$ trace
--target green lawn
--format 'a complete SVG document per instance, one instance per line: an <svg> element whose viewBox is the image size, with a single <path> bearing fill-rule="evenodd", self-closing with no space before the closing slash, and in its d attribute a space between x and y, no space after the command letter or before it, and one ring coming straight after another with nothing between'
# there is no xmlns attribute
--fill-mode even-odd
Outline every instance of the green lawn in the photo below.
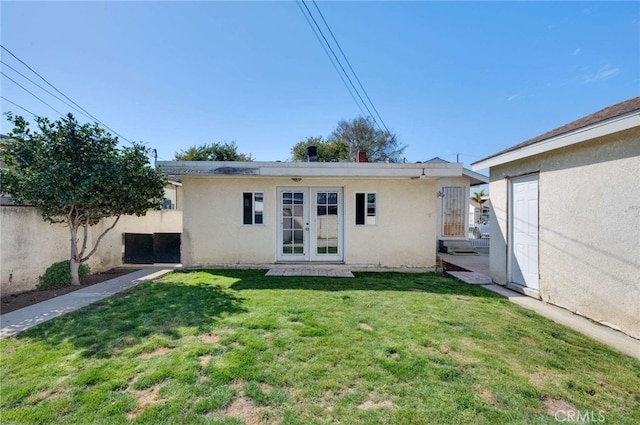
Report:
<svg viewBox="0 0 640 425"><path fill-rule="evenodd" d="M161 280L144 284L122 295L48 322L15 337L0 341L0 423L132 423L309 424L475 424L557 424L566 421L567 415L597 423L640 424L640 363L479 288L436 274L357 273L355 279L264 277L264 271L215 271L172 273Z"/></svg>

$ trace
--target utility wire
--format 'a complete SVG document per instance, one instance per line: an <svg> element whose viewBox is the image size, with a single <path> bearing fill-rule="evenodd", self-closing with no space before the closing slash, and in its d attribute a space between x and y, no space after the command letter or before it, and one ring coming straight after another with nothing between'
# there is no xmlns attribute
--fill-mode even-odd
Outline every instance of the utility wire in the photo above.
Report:
<svg viewBox="0 0 640 425"><path fill-rule="evenodd" d="M79 108L88 116L92 119L99 123L104 127L122 139L132 144L135 144L129 140L115 131L91 114L85 109L78 104L63 93L54 86L42 76L27 64L19 58L8 49L4 46L0 44L0 47L29 69L31 71L46 83L57 92Z"/></svg>
<svg viewBox="0 0 640 425"><path fill-rule="evenodd" d="M381 128L371 111L362 97L343 66L330 44L322 31L322 30L309 9L304 0L300 0L319 32L333 56L336 60L350 84L353 88L365 109L367 110L369 115L373 120L376 125L381 129Z"/></svg>
<svg viewBox="0 0 640 425"><path fill-rule="evenodd" d="M338 68L335 62L327 48L320 38L320 36L302 7L299 1L295 1L317 39L330 61L354 101L358 107L363 116L367 115L353 93L352 89L349 86L343 75Z"/></svg>
<svg viewBox="0 0 640 425"><path fill-rule="evenodd" d="M337 47L344 58L348 66L363 92L376 114L386 131L390 134L390 132L387 127L379 113L362 84L346 55L342 49L340 45L318 6L317 1L313 0L312 1L321 18L323 22L329 31L330 34Z"/></svg>
<svg viewBox="0 0 640 425"><path fill-rule="evenodd" d="M0 63L5 66L12 70L33 84L56 99L90 119L93 119L87 115L79 109L67 102L48 90L38 84L8 64L1 60L0 59Z"/></svg>
<svg viewBox="0 0 640 425"><path fill-rule="evenodd" d="M2 75L27 92L44 104L53 110L57 113L62 117L64 117L64 115L59 111L50 105L39 97L23 86L4 73L4 72L0 71L1 76Z"/></svg>
<svg viewBox="0 0 640 425"><path fill-rule="evenodd" d="M31 114L35 117L38 117L38 115L21 106L14 102L8 99L1 95L0 94L0 98L27 112Z"/></svg>

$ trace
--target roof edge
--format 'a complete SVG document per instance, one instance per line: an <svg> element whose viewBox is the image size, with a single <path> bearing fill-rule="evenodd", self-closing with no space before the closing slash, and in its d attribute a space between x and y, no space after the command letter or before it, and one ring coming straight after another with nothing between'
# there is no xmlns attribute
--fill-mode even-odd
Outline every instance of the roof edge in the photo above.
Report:
<svg viewBox="0 0 640 425"><path fill-rule="evenodd" d="M636 127L640 127L640 110L635 110L628 113L624 114L583 127L524 146L500 152L475 162L471 164L472 170L476 171L518 160L587 141L604 136Z"/></svg>

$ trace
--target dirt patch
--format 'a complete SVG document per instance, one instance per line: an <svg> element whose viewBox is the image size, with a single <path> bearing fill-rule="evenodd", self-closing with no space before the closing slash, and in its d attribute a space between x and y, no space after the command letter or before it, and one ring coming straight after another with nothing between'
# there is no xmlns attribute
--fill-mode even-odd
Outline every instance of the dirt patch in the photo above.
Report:
<svg viewBox="0 0 640 425"><path fill-rule="evenodd" d="M200 363L201 368L206 368L210 361L211 361L212 357L211 355L204 355L199 357Z"/></svg>
<svg viewBox="0 0 640 425"><path fill-rule="evenodd" d="M545 407L547 414L553 417L558 421L562 421L573 420L577 415L577 408L573 405L567 401L548 398L545 398L542 400Z"/></svg>
<svg viewBox="0 0 640 425"><path fill-rule="evenodd" d="M358 327L364 330L371 331L373 331L373 327L366 323L361 322L361 323L358 324Z"/></svg>
<svg viewBox="0 0 640 425"><path fill-rule="evenodd" d="M41 392L32 397L31 402L33 404L37 404L43 401L47 401L65 394L68 392L68 388L57 388Z"/></svg>
<svg viewBox="0 0 640 425"><path fill-rule="evenodd" d="M412 288L411 291L414 292L427 292L423 289L417 288Z"/></svg>
<svg viewBox="0 0 640 425"><path fill-rule="evenodd" d="M488 403L494 406L496 405L496 401L492 393L487 389L479 386L475 386L473 391Z"/></svg>
<svg viewBox="0 0 640 425"><path fill-rule="evenodd" d="M224 415L230 417L234 417L244 421L248 425L259 425L263 423L260 412L251 402L247 397L238 397L228 406L224 410Z"/></svg>
<svg viewBox="0 0 640 425"><path fill-rule="evenodd" d="M443 268L445 272L448 271L457 271L468 272L469 270L451 263L449 263L445 261L443 261Z"/></svg>
<svg viewBox="0 0 640 425"><path fill-rule="evenodd" d="M160 399L158 395L160 388L159 384L149 389L143 390L127 390L131 395L136 398L138 404L135 409L128 414L127 417L130 420L134 419L146 409L151 406L157 403Z"/></svg>
<svg viewBox="0 0 640 425"><path fill-rule="evenodd" d="M214 344L219 342L221 338L221 335L217 334L202 334L198 336L198 339L202 342L210 344Z"/></svg>
<svg viewBox="0 0 640 425"><path fill-rule="evenodd" d="M41 290L36 290L10 295L4 296L0 298L0 312L3 314L7 313L44 301L82 289L105 281L140 270L136 269L120 267L102 273L98 273L87 276L81 281L81 285L77 286L69 286L55 289Z"/></svg>
<svg viewBox="0 0 640 425"><path fill-rule="evenodd" d="M384 408L389 409L394 409L397 407L391 400L385 399L381 399L379 395L371 391L368 396L369 399L357 406L358 409L363 410L367 410Z"/></svg>
<svg viewBox="0 0 640 425"><path fill-rule="evenodd" d="M171 351L171 349L166 347L159 347L153 351L149 352L142 353L138 355L137 354L137 358L147 359L163 355Z"/></svg>

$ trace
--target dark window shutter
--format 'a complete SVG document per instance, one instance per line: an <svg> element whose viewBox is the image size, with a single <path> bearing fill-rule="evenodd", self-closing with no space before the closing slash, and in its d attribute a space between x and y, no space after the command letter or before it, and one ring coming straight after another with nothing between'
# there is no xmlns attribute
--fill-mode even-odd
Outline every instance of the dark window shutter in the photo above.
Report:
<svg viewBox="0 0 640 425"><path fill-rule="evenodd" d="M365 213L366 209L365 194L363 193L356 193L356 225L365 225Z"/></svg>
<svg viewBox="0 0 640 425"><path fill-rule="evenodd" d="M253 224L252 215L253 215L252 200L252 193L245 192L243 195L243 224Z"/></svg>

